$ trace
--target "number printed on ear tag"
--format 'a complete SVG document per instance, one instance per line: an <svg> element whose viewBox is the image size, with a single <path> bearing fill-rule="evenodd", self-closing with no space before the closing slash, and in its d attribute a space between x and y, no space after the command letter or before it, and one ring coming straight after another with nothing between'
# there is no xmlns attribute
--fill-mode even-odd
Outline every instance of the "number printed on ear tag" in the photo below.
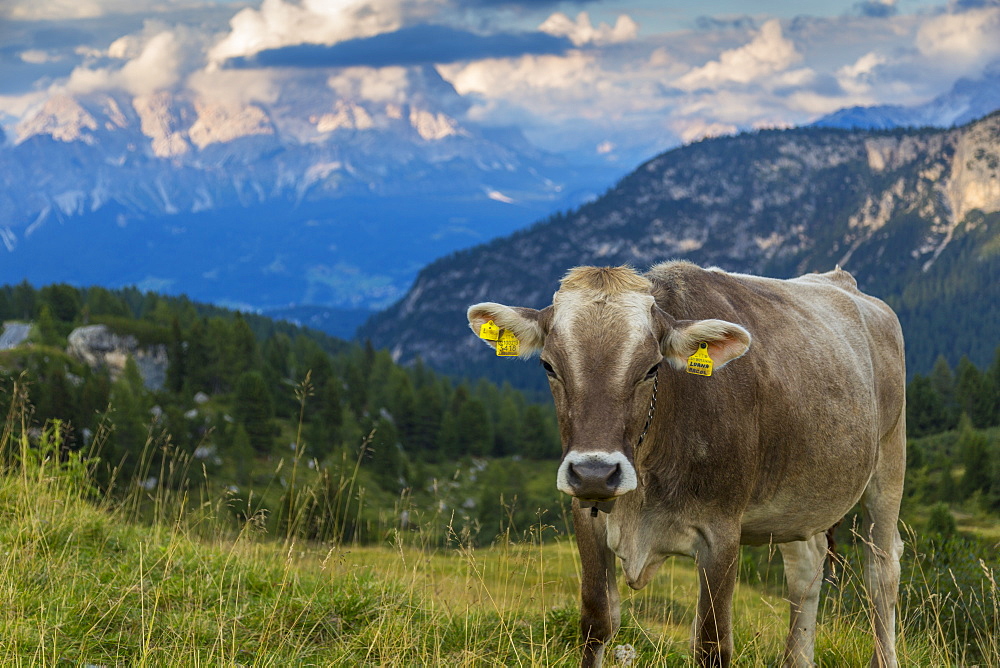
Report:
<svg viewBox="0 0 1000 668"><path fill-rule="evenodd" d="M713 362L708 353L707 347L707 343L703 342L699 344L699 349L691 356L687 359L687 372L693 374L708 377L712 375L713 366Z"/></svg>
<svg viewBox="0 0 1000 668"><path fill-rule="evenodd" d="M497 341L496 352L497 356L519 356L519 341L513 333L508 330L502 330Z"/></svg>
<svg viewBox="0 0 1000 668"><path fill-rule="evenodd" d="M500 330L493 320L489 320L488 322L482 324L480 328L479 335L480 338L488 341L498 341Z"/></svg>

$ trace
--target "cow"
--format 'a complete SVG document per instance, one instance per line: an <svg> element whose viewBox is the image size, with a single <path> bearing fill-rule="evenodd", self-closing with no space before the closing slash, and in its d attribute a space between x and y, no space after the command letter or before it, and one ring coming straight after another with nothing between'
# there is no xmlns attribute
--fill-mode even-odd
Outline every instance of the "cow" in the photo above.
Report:
<svg viewBox="0 0 1000 668"><path fill-rule="evenodd" d="M886 304L859 291L854 277L841 269L784 280L733 273L676 260L656 265L642 275L629 267L578 267L566 273L550 305L539 310L484 302L468 308L469 325L479 334L485 324L516 338L521 358L540 353L556 408L563 449L556 487L572 497L574 531L581 561L582 666L601 666L605 647L621 623L615 556L620 560L627 585L637 590L646 586L667 556L693 557L701 582L693 631L693 653L699 666L728 666L733 655L732 604L740 545L779 544L787 581L791 618L782 662L788 666L813 666L817 611L829 530L860 501L864 519L858 534L865 546L865 578L875 639L871 667L896 667L895 614L902 544L897 527L905 464L905 376L902 332L896 316Z"/></svg>

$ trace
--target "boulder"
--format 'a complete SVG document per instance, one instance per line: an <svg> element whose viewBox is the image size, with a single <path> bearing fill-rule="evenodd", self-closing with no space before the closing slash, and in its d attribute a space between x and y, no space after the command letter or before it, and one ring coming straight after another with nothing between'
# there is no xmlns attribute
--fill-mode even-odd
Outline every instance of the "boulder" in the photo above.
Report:
<svg viewBox="0 0 1000 668"><path fill-rule="evenodd" d="M131 335L121 335L113 332L105 325L100 324L78 327L69 334L68 340L67 353L94 369L107 369L114 381L122 374L129 356L135 360L146 388L152 390L159 390L164 386L168 362L166 346L162 345L140 347L135 337Z"/></svg>

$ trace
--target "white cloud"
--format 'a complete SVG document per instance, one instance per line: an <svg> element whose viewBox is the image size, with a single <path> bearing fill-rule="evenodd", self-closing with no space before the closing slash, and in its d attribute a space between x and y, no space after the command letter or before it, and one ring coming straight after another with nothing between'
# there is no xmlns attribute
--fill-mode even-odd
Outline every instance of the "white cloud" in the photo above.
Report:
<svg viewBox="0 0 1000 668"><path fill-rule="evenodd" d="M53 91L83 94L98 90L120 89L135 95L146 95L157 91L184 87L188 75L204 66L206 48L213 37L200 30L180 25L169 26L159 21L147 21L140 32L123 36L113 41L104 52L93 50L83 53L84 63L74 69L67 80L52 86Z"/></svg>
<svg viewBox="0 0 1000 668"><path fill-rule="evenodd" d="M154 14L173 9L189 8L194 9L204 8L206 3L199 0L5 0L0 6L0 17L22 21L56 21L78 19L91 19L114 14Z"/></svg>
<svg viewBox="0 0 1000 668"><path fill-rule="evenodd" d="M173 31L164 31L155 35L144 44L135 57L117 69L109 67L92 69L85 66L75 68L64 87L69 93L84 94L98 90L123 89L135 95L143 95L175 86L181 79L182 43Z"/></svg>
<svg viewBox="0 0 1000 668"><path fill-rule="evenodd" d="M265 70L232 70L213 68L207 68L191 74L186 80L187 86L201 98L227 108L240 108L252 103L271 103L278 99L281 87L280 74Z"/></svg>
<svg viewBox="0 0 1000 668"><path fill-rule="evenodd" d="M247 8L240 11L230 21L230 33L211 50L210 57L214 62L221 62L231 57L248 56L263 50L304 43L331 44L349 39L367 37L395 30L408 23L430 17L444 5L445 0L380 0L374 3L363 0L303 0L301 4L283 0L263 0L259 9Z"/></svg>
<svg viewBox="0 0 1000 668"><path fill-rule="evenodd" d="M350 100L363 100L377 103L400 105L406 103L411 88L407 69L402 67L371 68L365 67L355 67L339 70L327 79L327 85L341 97Z"/></svg>
<svg viewBox="0 0 1000 668"><path fill-rule="evenodd" d="M961 13L945 14L931 18L922 25L916 37L915 43L921 54L931 63L938 67L944 66L954 70L981 67L1000 56L1000 7L993 6L969 10Z"/></svg>
<svg viewBox="0 0 1000 668"><path fill-rule="evenodd" d="M558 12L553 14L539 26L539 30L555 36L566 37L576 46L591 44L601 45L628 42L637 38L639 26L630 16L622 14L618 17L614 26L602 23L595 27L591 22L589 14L584 11L579 13L575 21L565 14Z"/></svg>
<svg viewBox="0 0 1000 668"><path fill-rule="evenodd" d="M35 0L22 0L13 2L0 9L0 16L14 20L40 20L89 18L100 16L103 12L102 3L92 0L49 0L42 2Z"/></svg>
<svg viewBox="0 0 1000 668"><path fill-rule="evenodd" d="M23 62L31 64L43 64L60 60L60 56L41 49L31 49L20 52L19 57Z"/></svg>
<svg viewBox="0 0 1000 668"><path fill-rule="evenodd" d="M671 123L672 129L680 138L683 142L688 143L705 138L732 135L737 133L739 129L737 125L707 121L696 118L681 118Z"/></svg>
<svg viewBox="0 0 1000 668"><path fill-rule="evenodd" d="M780 22L776 18L765 22L752 41L743 46L722 52L718 59L692 70L676 81L678 87L687 90L705 87L712 87L729 83L747 84L783 71L802 60L802 56L796 49L794 43L783 36Z"/></svg>
<svg viewBox="0 0 1000 668"><path fill-rule="evenodd" d="M36 110L43 104L48 95L45 91L35 91L22 95L0 95L0 118L7 114L11 119L16 120L25 117L28 113ZM9 128L5 127L5 131Z"/></svg>
<svg viewBox="0 0 1000 668"><path fill-rule="evenodd" d="M836 71L836 78L838 83L845 92L854 95L863 95L869 93L872 89L872 85L877 69L887 63L887 58L883 55L876 52L868 52L852 64L843 66Z"/></svg>

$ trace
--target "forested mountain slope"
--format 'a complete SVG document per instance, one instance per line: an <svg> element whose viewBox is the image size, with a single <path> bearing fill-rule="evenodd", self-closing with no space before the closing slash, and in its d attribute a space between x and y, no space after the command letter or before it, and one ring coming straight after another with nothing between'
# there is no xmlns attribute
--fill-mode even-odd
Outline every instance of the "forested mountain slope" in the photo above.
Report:
<svg viewBox="0 0 1000 668"><path fill-rule="evenodd" d="M988 365L1000 337L1000 113L953 130L896 130L880 132L811 128L759 132L708 140L667 152L644 164L594 202L501 239L443 258L424 269L405 298L364 325L359 333L403 362L419 357L438 369L475 375L507 376L524 383L524 365L500 368L468 330L464 313L468 305L485 300L536 307L548 304L562 274L571 266L631 264L642 269L666 259L682 259L735 271L784 277L841 266L854 274L863 290L887 300L898 312L906 334L910 372L927 372L940 354L954 364L965 353L979 366Z"/></svg>

